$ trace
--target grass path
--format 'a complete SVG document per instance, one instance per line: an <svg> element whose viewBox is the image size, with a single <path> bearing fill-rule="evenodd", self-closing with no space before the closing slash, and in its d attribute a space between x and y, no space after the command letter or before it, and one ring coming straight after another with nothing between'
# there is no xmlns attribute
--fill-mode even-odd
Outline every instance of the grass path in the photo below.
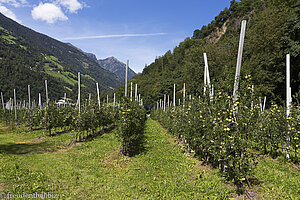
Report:
<svg viewBox="0 0 300 200"><path fill-rule="evenodd" d="M41 137L42 131L25 132L23 128L12 130L0 126L0 192L20 193L38 193L49 192L58 195L58 199L225 199L236 196L233 187L229 187L217 170L203 167L196 159L190 158L174 143L170 135L155 121L148 118L145 129L145 150L134 157L126 157L119 154L120 142L115 138L114 130L110 133L106 133L89 142L79 143L70 147L66 145L74 138L74 132L66 133L53 137ZM254 188L260 199L296 199L300 197L299 189L300 181L299 169L292 169L284 164L261 158L255 176L259 182Z"/></svg>
<svg viewBox="0 0 300 200"><path fill-rule="evenodd" d="M218 199L224 198L232 191L224 185L224 180L214 171L206 172L196 166L196 162L185 156L180 149L170 141L170 135L166 134L157 122L147 119L145 133L145 150L138 155L130 158L119 155L120 144L113 133L105 134L89 142L69 148L62 146L71 140L74 133L67 133L54 137L49 137L39 140L35 139L42 133L39 131L28 133L17 130L0 131L0 191L15 193L39 193L46 192L57 193L61 199Z"/></svg>

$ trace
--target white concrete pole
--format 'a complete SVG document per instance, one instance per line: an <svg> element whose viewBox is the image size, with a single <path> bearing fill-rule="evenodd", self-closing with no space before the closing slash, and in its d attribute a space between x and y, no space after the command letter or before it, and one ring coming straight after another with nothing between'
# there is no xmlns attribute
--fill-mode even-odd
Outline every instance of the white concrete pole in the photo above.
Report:
<svg viewBox="0 0 300 200"><path fill-rule="evenodd" d="M252 93L252 95L251 93L252 98L253 99L254 91L254 85L252 85L251 89ZM251 103L251 110L253 110L253 101L252 99Z"/></svg>
<svg viewBox="0 0 300 200"><path fill-rule="evenodd" d="M233 97L233 101L234 103L237 99L237 93L239 84L240 72L242 62L242 58L244 42L246 27L246 20L243 20L242 22L241 29L239 45L237 61L236 68L235 81L234 86Z"/></svg>
<svg viewBox="0 0 300 200"><path fill-rule="evenodd" d="M138 101L140 104L141 95L140 93L138 96Z"/></svg>
<svg viewBox="0 0 300 200"><path fill-rule="evenodd" d="M128 70L129 60L127 60L126 65L125 79L125 97L127 97L127 89L128 75Z"/></svg>
<svg viewBox="0 0 300 200"><path fill-rule="evenodd" d="M29 113L30 117L29 115L30 121L30 128L32 128L31 125L31 100L30 95L31 97L30 92L30 85L28 85L28 101L29 99L28 105Z"/></svg>
<svg viewBox="0 0 300 200"><path fill-rule="evenodd" d="M205 66L204 67L204 96L206 92L207 82L206 78L207 80L207 74L206 70L207 70L206 66L207 64L207 60L206 53L203 53L204 57Z"/></svg>
<svg viewBox="0 0 300 200"><path fill-rule="evenodd" d="M263 107L261 97L259 97L259 100L261 113L263 113Z"/></svg>
<svg viewBox="0 0 300 200"><path fill-rule="evenodd" d="M115 108L115 94L114 92L113 105L113 111Z"/></svg>
<svg viewBox="0 0 300 200"><path fill-rule="evenodd" d="M184 82L183 95L183 107L184 105L185 101L185 97L186 89L185 84Z"/></svg>
<svg viewBox="0 0 300 200"><path fill-rule="evenodd" d="M107 108L109 105L109 98L107 94Z"/></svg>
<svg viewBox="0 0 300 200"><path fill-rule="evenodd" d="M100 98L99 85L97 81L96 83L97 97L99 109L99 111L101 107Z"/></svg>
<svg viewBox="0 0 300 200"><path fill-rule="evenodd" d="M38 105L40 108L40 110L42 106L41 99L41 94L39 92L39 100Z"/></svg>
<svg viewBox="0 0 300 200"><path fill-rule="evenodd" d="M64 93L64 107L66 107L67 99L67 95L68 94Z"/></svg>
<svg viewBox="0 0 300 200"><path fill-rule="evenodd" d="M176 85L174 84L173 98L173 105L175 108L176 104Z"/></svg>
<svg viewBox="0 0 300 200"><path fill-rule="evenodd" d="M81 111L80 108L81 110L80 106L81 108L80 103L80 72L78 72L78 103L79 117L80 119L80 113Z"/></svg>
<svg viewBox="0 0 300 200"><path fill-rule="evenodd" d="M266 104L266 96L264 97L263 108L263 112L264 112Z"/></svg>
<svg viewBox="0 0 300 200"><path fill-rule="evenodd" d="M79 121L80 123L80 115L81 110L81 106L80 102L81 104L80 97L80 72L78 72L78 112L79 110L78 115ZM81 140L81 132L79 127L79 134L78 132L79 140Z"/></svg>
<svg viewBox="0 0 300 200"><path fill-rule="evenodd" d="M290 54L287 54L286 57L286 103L287 109L286 114L287 118L289 117L290 113L290 108L292 100L291 94L290 79ZM287 139L286 156L287 159L290 159L290 142L289 131L287 128L287 135L288 135ZM289 124L288 127L289 129Z"/></svg>
<svg viewBox="0 0 300 200"><path fill-rule="evenodd" d="M16 127L17 125L17 109L16 96L16 91L14 88L14 105L15 115Z"/></svg>
<svg viewBox="0 0 300 200"><path fill-rule="evenodd" d="M88 102L89 100L89 104L90 106L91 98L91 93L89 93L89 98Z"/></svg>
<svg viewBox="0 0 300 200"><path fill-rule="evenodd" d="M212 83L211 87L210 98L211 103L213 101L214 93L214 87Z"/></svg>
<svg viewBox="0 0 300 200"><path fill-rule="evenodd" d="M3 110L5 111L5 107L4 102L3 93L1 91L1 98Z"/></svg>
<svg viewBox="0 0 300 200"><path fill-rule="evenodd" d="M286 112L287 117L289 116L290 112L290 108L292 100L291 98L291 94L290 79L290 54L287 54L286 57L286 98L287 114Z"/></svg>
<svg viewBox="0 0 300 200"><path fill-rule="evenodd" d="M130 101L132 101L133 89L133 83L131 81L131 85L130 96Z"/></svg>
<svg viewBox="0 0 300 200"><path fill-rule="evenodd" d="M138 88L137 89L137 84L135 84L135 101L137 101L138 97L137 91L138 92L137 90Z"/></svg>
<svg viewBox="0 0 300 200"><path fill-rule="evenodd" d="M45 80L45 84L46 94L46 104L48 108L49 99L48 96L47 80Z"/></svg>
<svg viewBox="0 0 300 200"><path fill-rule="evenodd" d="M166 109L166 94L164 94L163 108L165 112Z"/></svg>

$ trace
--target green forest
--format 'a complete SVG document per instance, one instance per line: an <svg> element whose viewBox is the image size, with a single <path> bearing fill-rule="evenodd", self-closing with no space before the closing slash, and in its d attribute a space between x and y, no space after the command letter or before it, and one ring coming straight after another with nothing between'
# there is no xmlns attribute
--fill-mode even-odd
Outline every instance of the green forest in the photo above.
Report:
<svg viewBox="0 0 300 200"><path fill-rule="evenodd" d="M81 78L83 82L82 86L82 93L87 96L90 93L96 93L96 87L95 82L99 82L100 90L102 91L114 89L122 84L122 80L114 74L100 67L93 59L86 56L83 52L68 44L61 42L23 26L1 14L0 15L0 90L3 94L6 100L13 96L13 89L17 90L17 99L23 100L27 98L27 85L32 85L32 93L36 100L39 92L44 100L45 94L45 85L44 80L48 80L49 94L52 100L62 97L66 92L68 97L77 97L77 73L81 72Z"/></svg>
<svg viewBox="0 0 300 200"><path fill-rule="evenodd" d="M187 94L198 95L203 93L203 80L204 64L203 53L207 52L210 77L216 91L225 91L232 94L235 73L241 23L242 20L247 20L246 34L244 48L241 71L241 79L247 75L251 75L256 95L261 96L267 96L267 99L283 105L285 97L285 81L286 54L291 54L291 82L293 101L299 102L300 76L300 6L299 1L289 0L285 1L271 0L242 0L240 2L233 0L229 8L225 8L210 24L194 31L193 36L187 38L171 51L166 52L163 56L159 57L151 64L145 67L142 73L134 77L131 81L138 84L140 92L144 99L145 104L150 105L163 98L164 94L171 95L173 92L173 84L176 84L177 98L182 97L183 85L186 82ZM119 92L124 91L121 87Z"/></svg>

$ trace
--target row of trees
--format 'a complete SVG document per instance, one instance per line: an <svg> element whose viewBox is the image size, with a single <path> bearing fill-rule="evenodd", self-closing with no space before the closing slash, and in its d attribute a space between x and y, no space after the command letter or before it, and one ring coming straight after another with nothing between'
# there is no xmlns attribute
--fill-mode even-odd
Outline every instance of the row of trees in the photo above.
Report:
<svg viewBox="0 0 300 200"><path fill-rule="evenodd" d="M173 134L186 143L189 150L194 153L196 157L220 169L228 179L233 179L238 186L251 175L256 164L258 154L269 154L274 157L284 154L288 151L293 161L298 163L297 154L300 142L299 137L300 123L300 106L292 107L289 118L286 117L286 109L275 104L271 104L270 109L263 110L261 103L253 92L251 85L244 81L242 84L237 101L233 104L231 94L221 91L217 92L212 100L208 95L204 97L201 94L201 100L197 95L180 106L172 107L168 107L165 109L152 109L151 117L158 121Z"/></svg>
<svg viewBox="0 0 300 200"><path fill-rule="evenodd" d="M44 135L52 136L69 131L74 131L75 135L75 139L79 141L102 134L104 129L113 128L117 126L118 130L116 133L122 144L120 151L124 154L129 156L140 150L143 142L143 133L146 116L145 109L140 106L139 102L131 101L127 98L123 98L118 106L108 103L102 103L101 108L98 103L91 100L82 105L79 113L78 107L66 106L63 105L59 106L57 104L51 103L47 106L41 107L17 109L17 119L19 125L24 125L33 129L43 129ZM0 109L0 122L5 123L8 125L14 126L15 120L15 113L14 109Z"/></svg>

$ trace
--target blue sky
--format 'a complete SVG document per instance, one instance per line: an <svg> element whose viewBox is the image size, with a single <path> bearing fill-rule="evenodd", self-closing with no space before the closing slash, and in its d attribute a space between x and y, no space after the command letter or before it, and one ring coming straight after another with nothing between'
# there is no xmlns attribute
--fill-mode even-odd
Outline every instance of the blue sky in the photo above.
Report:
<svg viewBox="0 0 300 200"><path fill-rule="evenodd" d="M162 56L167 50L172 50L182 41L186 38L192 36L194 30L210 23L218 13L226 7L230 7L230 0L43 0L39 1L27 0L0 0L0 12L26 26L34 30L48 35L63 42L69 42L87 52L94 53L98 59L103 59L112 55L124 63L129 58L130 66L135 72L141 72L146 64L151 64L157 56Z"/></svg>

